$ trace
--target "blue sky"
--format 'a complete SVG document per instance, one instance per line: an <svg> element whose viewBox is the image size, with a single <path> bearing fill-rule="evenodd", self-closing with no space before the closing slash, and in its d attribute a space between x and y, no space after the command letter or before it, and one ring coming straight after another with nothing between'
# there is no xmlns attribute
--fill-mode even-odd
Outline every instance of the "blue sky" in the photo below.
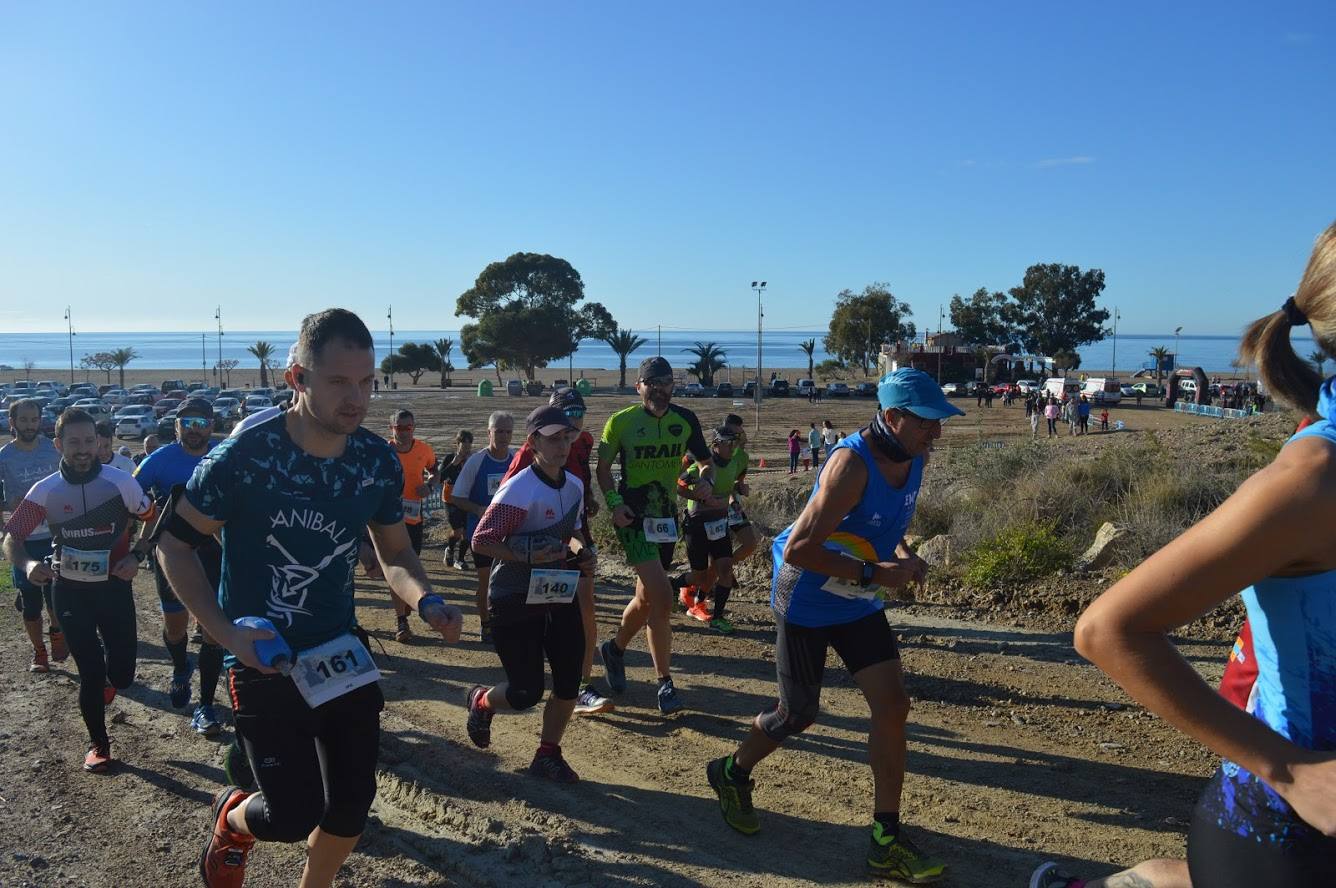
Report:
<svg viewBox="0 0 1336 888"><path fill-rule="evenodd" d="M392 302L398 329L455 329L454 301L487 263L524 249L566 257L624 327L748 328L756 322L751 279L767 278L767 324L807 329L824 327L836 292L883 280L930 326L953 293L1014 286L1032 262L1057 261L1106 270L1106 304L1120 306L1125 332L1232 333L1291 293L1316 234L1335 218L1336 3L1068 3L566 3L0 4L0 332L59 330L68 303L83 330L210 329L217 304L231 329L292 329L306 312L337 303L360 311L379 329Z"/></svg>

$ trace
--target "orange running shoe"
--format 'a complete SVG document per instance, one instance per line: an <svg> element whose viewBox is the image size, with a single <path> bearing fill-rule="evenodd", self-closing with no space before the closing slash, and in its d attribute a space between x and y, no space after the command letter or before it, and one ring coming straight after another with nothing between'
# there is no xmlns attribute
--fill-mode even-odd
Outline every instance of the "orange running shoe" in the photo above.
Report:
<svg viewBox="0 0 1336 888"><path fill-rule="evenodd" d="M83 766L84 770L94 773L104 773L108 771L111 763L110 745L108 741L101 743L94 743L89 749L85 757Z"/></svg>
<svg viewBox="0 0 1336 888"><path fill-rule="evenodd" d="M104 697L104 705L110 705L115 698L117 693L116 688L109 683L105 683L103 693Z"/></svg>
<svg viewBox="0 0 1336 888"><path fill-rule="evenodd" d="M51 659L56 662L63 662L68 658L69 653L63 632L50 632Z"/></svg>
<svg viewBox="0 0 1336 888"><path fill-rule="evenodd" d="M689 612L695 603L697 592L697 587L693 585L679 587L679 599L683 609Z"/></svg>
<svg viewBox="0 0 1336 888"><path fill-rule="evenodd" d="M211 833L200 859L200 872L205 888L242 888L243 884L247 857L255 842L254 837L237 833L228 826L226 817L230 811L245 801L250 794L236 787L228 786L216 795L212 808L213 822Z"/></svg>
<svg viewBox="0 0 1336 888"><path fill-rule="evenodd" d="M700 622L710 622L712 615L709 605L704 601L696 601L687 610L688 615Z"/></svg>
<svg viewBox="0 0 1336 888"><path fill-rule="evenodd" d="M33 673L45 673L49 672L49 666L48 655L45 647L34 649L32 660L29 667L29 671Z"/></svg>

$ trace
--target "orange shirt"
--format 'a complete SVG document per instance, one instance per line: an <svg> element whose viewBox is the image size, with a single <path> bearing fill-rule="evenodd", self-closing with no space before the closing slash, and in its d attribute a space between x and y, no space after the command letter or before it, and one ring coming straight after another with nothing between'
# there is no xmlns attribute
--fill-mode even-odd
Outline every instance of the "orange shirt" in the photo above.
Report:
<svg viewBox="0 0 1336 888"><path fill-rule="evenodd" d="M400 461L404 476L403 498L406 524L421 524L421 497L417 494L416 488L425 481L424 473L435 465L437 460L431 447L424 441L416 438L407 452L401 452L392 440L390 443Z"/></svg>

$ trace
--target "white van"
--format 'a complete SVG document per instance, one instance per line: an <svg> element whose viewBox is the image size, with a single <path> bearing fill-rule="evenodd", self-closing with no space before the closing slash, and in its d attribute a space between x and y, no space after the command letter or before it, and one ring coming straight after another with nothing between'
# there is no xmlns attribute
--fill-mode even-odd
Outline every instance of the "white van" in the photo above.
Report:
<svg viewBox="0 0 1336 888"><path fill-rule="evenodd" d="M1057 398L1060 402L1064 397L1071 398L1079 396L1081 385L1079 381L1074 379L1054 377L1046 380L1041 391L1041 396Z"/></svg>
<svg viewBox="0 0 1336 888"><path fill-rule="evenodd" d="M1081 394L1085 395L1091 404L1118 404L1121 399L1121 384L1117 378L1111 377L1092 377L1086 379L1081 390Z"/></svg>

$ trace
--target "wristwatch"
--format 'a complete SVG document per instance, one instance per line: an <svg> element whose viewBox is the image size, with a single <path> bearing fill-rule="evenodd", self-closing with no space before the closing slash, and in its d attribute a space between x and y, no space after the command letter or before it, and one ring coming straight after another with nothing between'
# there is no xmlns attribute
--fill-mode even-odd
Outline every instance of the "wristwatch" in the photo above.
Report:
<svg viewBox="0 0 1336 888"><path fill-rule="evenodd" d="M866 587L872 584L874 573L876 566L875 562L864 561L862 564L862 571L859 583L861 587Z"/></svg>

